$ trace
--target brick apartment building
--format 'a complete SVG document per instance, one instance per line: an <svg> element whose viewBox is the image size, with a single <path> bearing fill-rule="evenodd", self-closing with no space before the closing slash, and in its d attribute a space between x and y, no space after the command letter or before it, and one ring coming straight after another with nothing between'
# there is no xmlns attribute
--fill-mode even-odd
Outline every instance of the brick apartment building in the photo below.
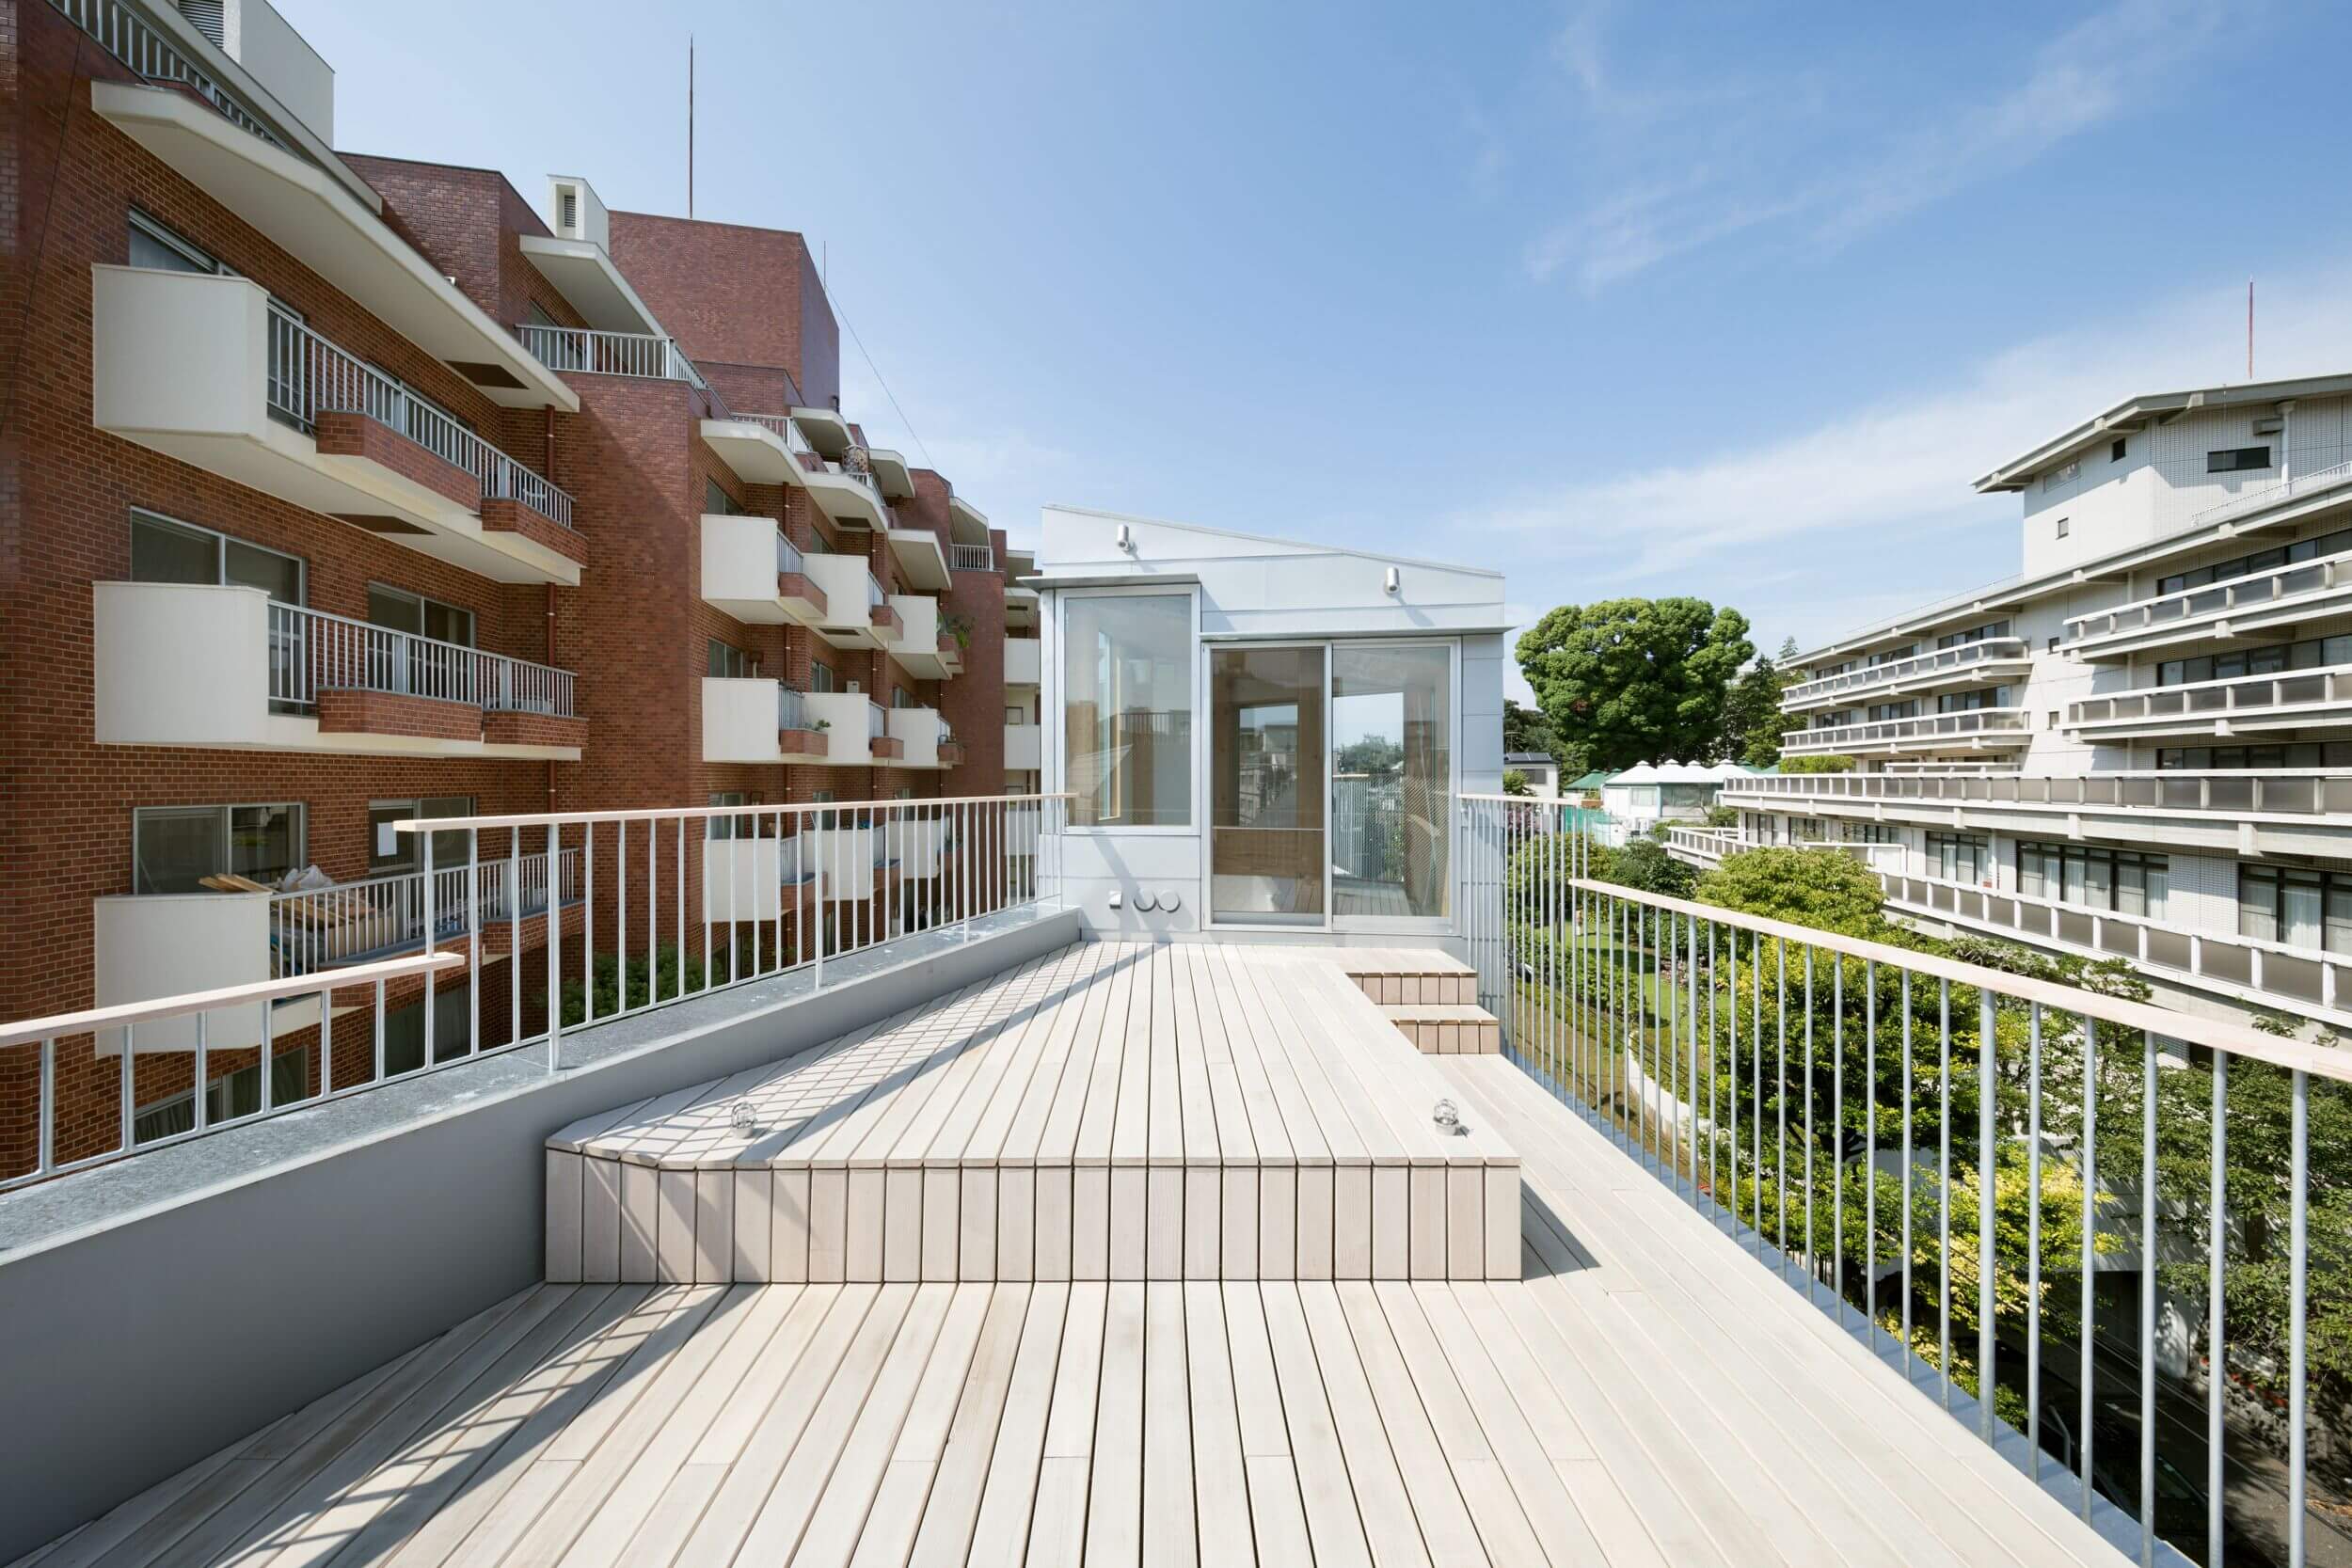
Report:
<svg viewBox="0 0 2352 1568"><path fill-rule="evenodd" d="M983 796L1035 786L1035 601L1003 536L940 475L870 445L839 397L839 326L799 233L606 211L584 179L552 178L542 213L498 173L333 151L332 74L262 0L0 0L7 145L0 166L0 360L8 366L0 460L8 863L16 869L0 1017L24 1018L287 974L420 948L425 937L424 840L386 827L416 816ZM574 933L610 875L485 832L479 968L434 990L435 1055L464 1049L474 1008L485 1039L545 1018L548 908ZM316 1091L324 1022L338 1086L422 1062L425 998L414 983L273 1021L273 1101ZM81 1044L59 1054L57 1159L113 1145L123 1131L119 1058ZM189 1041L141 1040L128 1116L143 1138L192 1117ZM259 1030L229 1024L208 1042L211 1117L260 1101ZM0 1178L30 1165L37 1059L0 1060ZM464 833L434 843L436 929L462 927ZM691 853L659 922L701 906L700 858Z"/></svg>

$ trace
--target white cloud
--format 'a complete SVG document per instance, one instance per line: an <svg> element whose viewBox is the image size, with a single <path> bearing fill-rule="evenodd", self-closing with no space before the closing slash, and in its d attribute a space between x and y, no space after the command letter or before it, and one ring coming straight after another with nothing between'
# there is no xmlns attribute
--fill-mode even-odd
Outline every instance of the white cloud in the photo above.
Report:
<svg viewBox="0 0 2352 1568"><path fill-rule="evenodd" d="M1543 603L1702 591L1747 610L1771 646L1787 633L1816 641L1903 608L2012 574L2017 565L2015 497L1976 497L1968 482L1998 463L2131 394L2218 383L2239 371L2235 282L2115 311L2109 322L2021 342L1960 372L1947 387L1881 396L1778 438L1596 480L1572 480L1509 496L1449 520L1456 537L1494 540L1512 565L1514 594ZM2352 365L2352 276L2328 272L2265 281L2263 341L2290 346L2267 353L2258 370L2265 379L2342 371Z"/></svg>
<svg viewBox="0 0 2352 1568"><path fill-rule="evenodd" d="M1629 85L1604 48L1604 7L1581 6L1555 36L1554 53L1575 93L1579 115L1577 166L1597 173L1602 192L1526 246L1522 264L1539 283L1568 271L1587 292L1597 292L1663 261L1752 230L1819 251L1836 248L1897 218L2031 163L2058 145L2150 102L2163 78L2198 54L2225 18L2188 0L2117 0L2041 46L2016 85L1899 124L1842 122L1863 95L1830 80L1756 84L1731 72L1710 79L1683 60L1672 61L1669 87ZM1882 62L1864 59L1846 68L1879 74Z"/></svg>

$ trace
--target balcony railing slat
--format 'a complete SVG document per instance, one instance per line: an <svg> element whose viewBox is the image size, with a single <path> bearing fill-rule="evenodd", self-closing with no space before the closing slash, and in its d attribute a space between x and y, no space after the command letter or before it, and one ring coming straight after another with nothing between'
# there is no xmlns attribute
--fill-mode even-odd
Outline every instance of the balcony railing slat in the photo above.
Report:
<svg viewBox="0 0 2352 1568"><path fill-rule="evenodd" d="M574 673L389 628L301 606L274 601L268 605L269 697L273 703L307 709L315 707L321 690L359 689L468 704L491 711L534 713L565 718L577 717Z"/></svg>

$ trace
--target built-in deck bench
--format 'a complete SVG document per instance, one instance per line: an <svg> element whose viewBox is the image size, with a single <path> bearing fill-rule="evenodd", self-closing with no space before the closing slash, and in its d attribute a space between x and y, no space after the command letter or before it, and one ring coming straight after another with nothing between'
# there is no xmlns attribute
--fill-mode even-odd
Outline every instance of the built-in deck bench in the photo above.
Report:
<svg viewBox="0 0 2352 1568"><path fill-rule="evenodd" d="M787 1060L582 1120L548 1141L548 1275L553 1280L644 1282L1351 1278L1517 1278L1519 1273L1519 1160L1492 1129L1440 1121L1449 1085L1357 982L1345 949L1086 943ZM1414 976L1468 977L1439 955L1414 955Z"/></svg>

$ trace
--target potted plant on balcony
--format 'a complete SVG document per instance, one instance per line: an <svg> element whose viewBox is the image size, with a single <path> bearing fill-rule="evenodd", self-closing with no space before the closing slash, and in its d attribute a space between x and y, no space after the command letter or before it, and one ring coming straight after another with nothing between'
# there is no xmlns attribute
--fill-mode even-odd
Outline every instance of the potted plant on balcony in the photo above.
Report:
<svg viewBox="0 0 2352 1568"><path fill-rule="evenodd" d="M821 735L827 733L832 727L831 721L823 718L817 718L812 721L809 726L812 732Z"/></svg>
<svg viewBox="0 0 2352 1568"><path fill-rule="evenodd" d="M954 637L959 648L967 650L975 625L968 616L960 612L950 612L941 617L940 624L942 629Z"/></svg>

